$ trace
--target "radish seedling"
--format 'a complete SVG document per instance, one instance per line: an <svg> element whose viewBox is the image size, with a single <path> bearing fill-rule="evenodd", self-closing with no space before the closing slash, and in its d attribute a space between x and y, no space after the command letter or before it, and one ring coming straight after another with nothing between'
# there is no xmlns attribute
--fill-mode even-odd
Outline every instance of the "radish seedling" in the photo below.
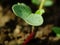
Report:
<svg viewBox="0 0 60 45"><path fill-rule="evenodd" d="M14 4L12 7L12 9L16 16L20 17L21 18L27 23L34 26L38 26L43 24L43 19L42 15L44 12L44 10L42 9L37 10L36 13L32 13L32 12L29 6L28 6L23 3L16 3L18 4Z"/></svg>

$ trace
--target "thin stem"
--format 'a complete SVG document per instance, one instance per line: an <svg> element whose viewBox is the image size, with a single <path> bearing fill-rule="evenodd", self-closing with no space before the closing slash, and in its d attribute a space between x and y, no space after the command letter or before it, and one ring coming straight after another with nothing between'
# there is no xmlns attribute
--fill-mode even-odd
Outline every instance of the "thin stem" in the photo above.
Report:
<svg viewBox="0 0 60 45"><path fill-rule="evenodd" d="M32 32L34 32L34 26L32 26Z"/></svg>
<svg viewBox="0 0 60 45"><path fill-rule="evenodd" d="M39 9L42 9L44 4L45 0L41 0L41 5L40 3Z"/></svg>

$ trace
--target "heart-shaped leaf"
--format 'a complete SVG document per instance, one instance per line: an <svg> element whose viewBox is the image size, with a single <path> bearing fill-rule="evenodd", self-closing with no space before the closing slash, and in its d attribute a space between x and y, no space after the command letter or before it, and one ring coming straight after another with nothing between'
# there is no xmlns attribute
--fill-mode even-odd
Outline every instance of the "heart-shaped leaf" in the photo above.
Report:
<svg viewBox="0 0 60 45"><path fill-rule="evenodd" d="M32 13L30 8L28 8L30 7L22 3L18 3L12 6L13 13L14 12L16 15L17 16L23 19L27 18L31 13Z"/></svg>
<svg viewBox="0 0 60 45"><path fill-rule="evenodd" d="M30 14L32 15L28 16L26 20L25 19L26 23L27 23L34 26L38 26L43 24L43 17L41 15L35 14Z"/></svg>
<svg viewBox="0 0 60 45"><path fill-rule="evenodd" d="M31 9L26 5L22 3L19 3L12 6L12 9L14 13L15 13L18 17L22 18L26 23L30 24L30 25L37 26L41 25L43 23L43 19L42 16L40 15L41 13L40 11L39 14L32 14ZM38 13L38 12L37 13Z"/></svg>

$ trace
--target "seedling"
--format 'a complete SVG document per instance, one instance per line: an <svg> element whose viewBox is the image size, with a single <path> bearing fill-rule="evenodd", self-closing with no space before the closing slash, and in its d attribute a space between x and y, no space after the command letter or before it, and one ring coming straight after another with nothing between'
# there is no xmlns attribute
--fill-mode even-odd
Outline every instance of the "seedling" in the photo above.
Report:
<svg viewBox="0 0 60 45"><path fill-rule="evenodd" d="M18 4L14 4L12 7L12 9L16 16L17 16L23 19L24 21L30 25L34 26L38 26L43 24L43 19L42 14L44 13L44 9L40 8L43 6L39 6L41 7L34 13L32 13L32 12L29 6L28 6L23 3L16 3Z"/></svg>
<svg viewBox="0 0 60 45"><path fill-rule="evenodd" d="M53 2L52 0L32 0L32 3L39 5L40 5L38 10L34 13L33 14L30 8L30 7L23 3L18 3L13 5L12 8L13 11L15 15L21 18L27 23L30 25L32 25L32 32L27 39L24 44L25 44L33 37L34 33L33 30L34 32L34 26L38 26L42 25L44 20L43 19L42 14L45 13L44 8L43 10L43 5L46 6L50 6L54 3ZM58 36L60 37L60 28L54 27L52 29L57 35Z"/></svg>

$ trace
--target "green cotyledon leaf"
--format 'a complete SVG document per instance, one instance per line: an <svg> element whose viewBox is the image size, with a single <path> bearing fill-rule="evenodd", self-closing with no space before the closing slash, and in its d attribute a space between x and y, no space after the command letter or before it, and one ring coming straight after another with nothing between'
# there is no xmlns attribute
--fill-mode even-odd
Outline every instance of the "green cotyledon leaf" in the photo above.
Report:
<svg viewBox="0 0 60 45"><path fill-rule="evenodd" d="M36 5L39 5L41 1L42 0L31 0L32 3Z"/></svg>
<svg viewBox="0 0 60 45"><path fill-rule="evenodd" d="M60 34L60 27L53 27L52 29L56 34Z"/></svg>
<svg viewBox="0 0 60 45"><path fill-rule="evenodd" d="M16 3L18 4L14 4L12 7L12 9L16 16L17 16L23 19L27 18L32 12L31 11L30 7L26 5L23 3Z"/></svg>
<svg viewBox="0 0 60 45"><path fill-rule="evenodd" d="M54 1L53 3L53 0L45 0L44 6L48 6L46 7L53 5ZM36 5L40 5L40 4L42 0L31 0L32 3Z"/></svg>
<svg viewBox="0 0 60 45"><path fill-rule="evenodd" d="M29 15L25 21L27 22L25 23L27 23L34 26L39 26L43 24L43 17L41 15L35 14L32 13L31 15L30 13L30 17Z"/></svg>
<svg viewBox="0 0 60 45"><path fill-rule="evenodd" d="M44 6L48 6L46 7L51 6L52 6L54 2L52 0L49 0L45 1L45 2Z"/></svg>

